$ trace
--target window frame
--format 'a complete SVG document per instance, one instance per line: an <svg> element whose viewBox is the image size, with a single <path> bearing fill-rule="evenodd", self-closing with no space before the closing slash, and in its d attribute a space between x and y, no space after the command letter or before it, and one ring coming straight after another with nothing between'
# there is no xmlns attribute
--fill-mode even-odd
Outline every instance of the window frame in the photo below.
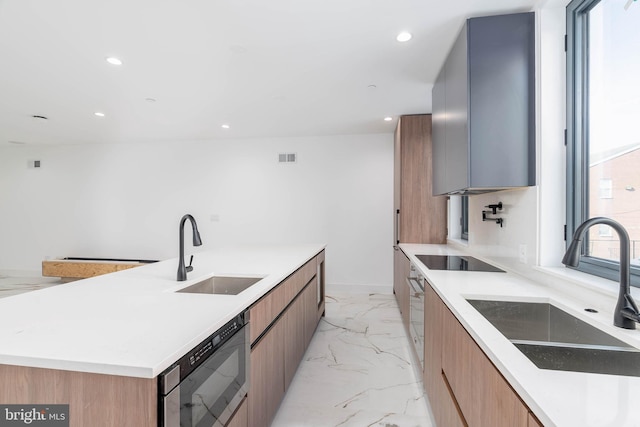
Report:
<svg viewBox="0 0 640 427"><path fill-rule="evenodd" d="M469 196L463 195L460 197L461 209L461 215L460 219L461 231L461 240L468 240L468 231L469 217L468 213L469 209Z"/></svg>
<svg viewBox="0 0 640 427"><path fill-rule="evenodd" d="M589 23L589 13L601 0L572 0L566 7L566 73L566 125L566 161L567 182L566 195L566 247L568 248L577 227L587 219L589 194L588 155L588 123L589 109L588 100L589 96L588 81L589 72L588 57L589 41L588 37ZM619 279L619 262L581 255L577 270L616 281ZM640 288L640 268L631 265L631 284ZM588 232L583 242L583 250L588 244Z"/></svg>

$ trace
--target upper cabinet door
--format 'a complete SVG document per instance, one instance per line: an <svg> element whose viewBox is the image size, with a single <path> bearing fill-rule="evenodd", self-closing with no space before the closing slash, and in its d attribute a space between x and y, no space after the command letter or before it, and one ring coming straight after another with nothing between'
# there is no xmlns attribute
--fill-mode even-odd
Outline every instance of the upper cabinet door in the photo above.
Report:
<svg viewBox="0 0 640 427"><path fill-rule="evenodd" d="M475 18L467 20L444 64L433 90L434 127L439 128L434 133L434 153L445 153L443 161L434 163L434 179L438 184L434 189L434 194L472 193L535 185L535 18L533 12Z"/></svg>

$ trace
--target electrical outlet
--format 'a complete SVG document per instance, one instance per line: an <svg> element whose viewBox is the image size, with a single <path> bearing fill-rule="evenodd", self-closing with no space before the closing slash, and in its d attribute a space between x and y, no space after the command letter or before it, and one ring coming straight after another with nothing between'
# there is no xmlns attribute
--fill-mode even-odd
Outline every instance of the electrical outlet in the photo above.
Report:
<svg viewBox="0 0 640 427"><path fill-rule="evenodd" d="M527 263L527 245L525 244L520 244L519 247L519 259L521 263Z"/></svg>

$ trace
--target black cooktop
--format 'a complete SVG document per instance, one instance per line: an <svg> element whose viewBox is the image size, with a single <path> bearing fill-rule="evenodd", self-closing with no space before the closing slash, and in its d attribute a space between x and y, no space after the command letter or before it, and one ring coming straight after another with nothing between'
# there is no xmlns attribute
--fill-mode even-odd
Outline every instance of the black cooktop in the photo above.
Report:
<svg viewBox="0 0 640 427"><path fill-rule="evenodd" d="M494 272L503 272L505 271L470 256L440 255L415 255L428 269L435 270L475 271Z"/></svg>

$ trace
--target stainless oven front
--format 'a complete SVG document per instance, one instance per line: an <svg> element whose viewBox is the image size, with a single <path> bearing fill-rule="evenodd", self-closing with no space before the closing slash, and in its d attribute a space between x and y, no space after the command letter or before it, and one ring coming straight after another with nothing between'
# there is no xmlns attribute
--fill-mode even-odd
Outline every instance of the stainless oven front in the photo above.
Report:
<svg viewBox="0 0 640 427"><path fill-rule="evenodd" d="M159 376L159 427L223 427L246 395L248 388L249 366L249 342L248 311L239 315L184 356Z"/></svg>

